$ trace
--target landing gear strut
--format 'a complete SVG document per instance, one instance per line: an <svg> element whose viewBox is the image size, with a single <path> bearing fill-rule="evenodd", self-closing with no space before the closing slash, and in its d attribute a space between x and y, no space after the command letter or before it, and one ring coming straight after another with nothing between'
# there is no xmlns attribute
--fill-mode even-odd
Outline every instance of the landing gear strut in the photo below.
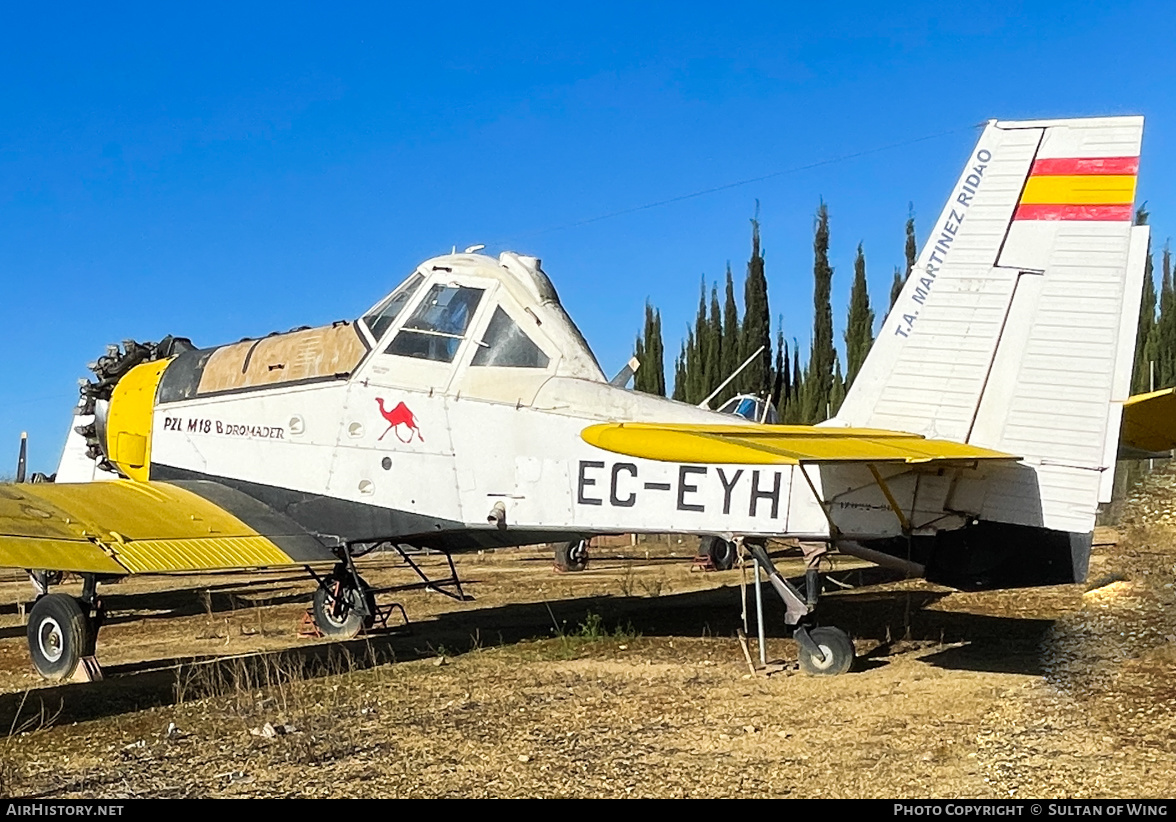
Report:
<svg viewBox="0 0 1176 822"><path fill-rule="evenodd" d="M79 598L64 594L42 593L36 600L30 612L27 630L27 636L32 662L38 673L47 680L60 681L79 677L85 680L101 679L101 671L95 659L97 635L105 614L96 593L97 579L92 575L86 575L83 595ZM43 575L33 580L40 590L48 591L47 576Z"/></svg>
<svg viewBox="0 0 1176 822"><path fill-rule="evenodd" d="M819 584L815 571L806 574L807 597L803 595L781 575L769 558L764 546L754 543L744 543L749 551L767 573L769 582L784 602L786 610L785 623L793 629L793 636L799 647L799 660L801 669L811 675L834 675L846 673L852 668L855 656L852 640L846 631L832 626L810 627Z"/></svg>

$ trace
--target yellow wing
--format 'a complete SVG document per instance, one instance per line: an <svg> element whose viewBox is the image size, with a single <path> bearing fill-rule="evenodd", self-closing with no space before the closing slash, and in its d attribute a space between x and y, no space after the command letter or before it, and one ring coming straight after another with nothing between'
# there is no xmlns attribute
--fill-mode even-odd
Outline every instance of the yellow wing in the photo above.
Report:
<svg viewBox="0 0 1176 822"><path fill-rule="evenodd" d="M973 463L978 460L1018 460L1014 455L945 440L937 440L906 433L874 429L824 428L810 426L657 424L653 423L611 423L589 426L580 435L587 442L602 449L635 457L674 462L742 464L785 464L853 462L870 463L900 462L910 464L935 463Z"/></svg>
<svg viewBox="0 0 1176 822"><path fill-rule="evenodd" d="M1149 453L1165 452L1176 448L1176 387L1161 390L1131 397L1124 404L1120 443L1123 447Z"/></svg>
<svg viewBox="0 0 1176 822"><path fill-rule="evenodd" d="M323 544L292 521L247 496L212 482L174 483L115 481L79 484L38 483L0 486L0 566L112 574L206 570L294 565L333 560L333 555Z"/></svg>

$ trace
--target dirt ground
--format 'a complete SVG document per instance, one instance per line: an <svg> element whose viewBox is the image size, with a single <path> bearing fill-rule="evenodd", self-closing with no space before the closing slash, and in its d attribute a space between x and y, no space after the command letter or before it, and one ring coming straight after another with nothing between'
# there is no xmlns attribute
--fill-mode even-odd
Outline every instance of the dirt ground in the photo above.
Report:
<svg viewBox="0 0 1176 822"><path fill-rule="evenodd" d="M545 550L517 549L458 557L469 603L419 589L388 592L380 601L402 603L411 621L344 644L297 635L314 586L300 572L133 579L106 590L110 618L99 640L104 682L46 687L31 671L18 604L31 594L27 582L0 582L0 729L0 780L7 795L47 797L463 796L869 797L1165 797L1176 784L1176 532L1141 515L1116 532L1099 529L1088 591L1084 585L971 595L890 577L843 558L834 566L820 619L851 631L860 658L853 672L835 678L798 674L795 643L783 637L781 604L766 598L767 656L791 663L774 676L751 675L734 633L741 624L741 571L692 572L693 540L633 545L622 539L596 549L587 572L557 575ZM365 576L376 586L402 585L415 579L394 555L362 559ZM440 558L422 559L431 575L445 570ZM786 573L801 573L799 557L781 560Z"/></svg>

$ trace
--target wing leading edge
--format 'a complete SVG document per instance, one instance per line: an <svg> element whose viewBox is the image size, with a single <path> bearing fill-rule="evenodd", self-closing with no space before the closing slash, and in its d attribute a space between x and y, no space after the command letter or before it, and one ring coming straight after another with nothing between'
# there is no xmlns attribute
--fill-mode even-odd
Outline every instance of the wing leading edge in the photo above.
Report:
<svg viewBox="0 0 1176 822"><path fill-rule="evenodd" d="M334 560L334 556L325 545L292 521L247 496L212 482L173 483L119 481L81 484L25 484L0 486L0 566L107 574L148 573L286 566Z"/></svg>
<svg viewBox="0 0 1176 822"><path fill-rule="evenodd" d="M793 465L807 463L890 463L919 464L973 463L979 460L1018 461L1017 456L985 448L895 431L853 428L825 428L806 426L657 424L653 423L611 423L589 426L580 434L586 442L602 449L635 457L664 461L693 463Z"/></svg>

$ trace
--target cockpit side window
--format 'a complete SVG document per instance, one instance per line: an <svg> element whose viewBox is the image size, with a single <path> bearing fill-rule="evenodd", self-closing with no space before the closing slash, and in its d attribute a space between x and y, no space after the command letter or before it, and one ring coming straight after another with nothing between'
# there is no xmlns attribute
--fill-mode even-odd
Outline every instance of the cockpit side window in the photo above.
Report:
<svg viewBox="0 0 1176 822"><path fill-rule="evenodd" d="M439 284L435 284L384 352L390 354L444 362L453 362L471 320L484 293L484 289Z"/></svg>
<svg viewBox="0 0 1176 822"><path fill-rule="evenodd" d="M424 279L420 273L416 273L368 314L362 318L370 331L374 340L378 342L382 336L392 324L415 293Z"/></svg>
<svg viewBox="0 0 1176 822"><path fill-rule="evenodd" d="M482 341L472 361L472 366L488 366L534 368L547 368L550 359L500 307L496 307L494 314L487 328Z"/></svg>

